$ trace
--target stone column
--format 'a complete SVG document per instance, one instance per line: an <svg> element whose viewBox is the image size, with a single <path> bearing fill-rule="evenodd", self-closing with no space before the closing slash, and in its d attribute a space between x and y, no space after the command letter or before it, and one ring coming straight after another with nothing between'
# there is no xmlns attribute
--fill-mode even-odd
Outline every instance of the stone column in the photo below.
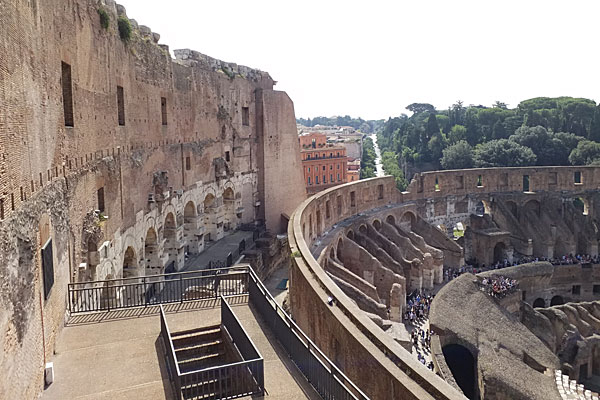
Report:
<svg viewBox="0 0 600 400"><path fill-rule="evenodd" d="M406 295L400 283L394 283L390 292L390 320L397 322L402 322L402 314L405 307L405 299Z"/></svg>

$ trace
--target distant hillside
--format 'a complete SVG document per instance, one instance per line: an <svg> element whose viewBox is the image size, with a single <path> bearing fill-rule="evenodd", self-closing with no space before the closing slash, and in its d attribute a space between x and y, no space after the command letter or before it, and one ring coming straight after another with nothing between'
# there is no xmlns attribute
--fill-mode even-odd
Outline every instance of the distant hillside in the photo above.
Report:
<svg viewBox="0 0 600 400"><path fill-rule="evenodd" d="M297 123L308 127L312 127L317 125L334 126L350 126L364 133L371 133L376 131L384 124L385 120L364 120L360 117L355 119L347 115L343 117L339 116L327 117L316 117L312 119L297 118Z"/></svg>

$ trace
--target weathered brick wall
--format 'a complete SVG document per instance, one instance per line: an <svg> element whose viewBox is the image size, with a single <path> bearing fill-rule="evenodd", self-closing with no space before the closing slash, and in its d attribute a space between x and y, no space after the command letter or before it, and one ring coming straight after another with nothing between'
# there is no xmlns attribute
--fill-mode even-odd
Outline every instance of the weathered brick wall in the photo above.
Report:
<svg viewBox="0 0 600 400"><path fill-rule="evenodd" d="M296 133L286 126L295 119L291 100L264 103L257 117L256 92L259 88L268 97L280 98L273 92L273 81L267 73L215 60L192 51L177 51L178 60L171 60L166 46L158 45L156 35L141 32L135 22L132 39L124 43L117 31L117 16L126 12L109 0L10 0L0 2L0 197L2 209L0 220L0 368L4 371L0 380L0 398L34 398L42 387L44 357L50 361L65 315L67 282L85 279L77 267L87 261L88 242L106 248L96 275L99 279L122 275L123 251L131 245L140 264L144 263L144 242L148 229L153 228L163 240L165 213L182 214L185 203L191 201L201 219L204 196L211 194L220 202L225 188L233 188L239 224L260 218L254 206L267 189L278 201L271 202L266 224L278 228L281 212L290 212L303 199L288 195L305 190L301 180L273 187L272 171L259 176L266 167L257 154L262 142L258 140L257 119L287 123L262 131L271 141L286 143L277 166L277 174L292 175L299 160ZM48 214L53 242L55 284L48 299L39 301L43 288L40 254L39 220ZM148 204L148 194L156 191L152 180L159 171L167 171L169 188L183 191L183 196L173 196L162 205ZM70 65L72 81L73 127L64 126L62 62ZM98 207L97 190L103 186L107 221L99 225L92 213ZM124 88L124 125L118 125L117 86ZM110 15L109 29L101 28L98 7L103 7ZM162 121L161 98L166 98L167 124Z"/></svg>

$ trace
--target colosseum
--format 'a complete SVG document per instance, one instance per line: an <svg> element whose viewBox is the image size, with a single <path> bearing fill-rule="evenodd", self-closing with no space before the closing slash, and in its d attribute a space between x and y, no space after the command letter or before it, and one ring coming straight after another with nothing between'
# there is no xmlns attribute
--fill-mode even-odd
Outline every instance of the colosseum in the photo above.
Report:
<svg viewBox="0 0 600 400"><path fill-rule="evenodd" d="M235 398L426 399L598 399L600 384L600 263L598 259L600 167L538 167L435 171L415 175L405 192L397 191L393 177L374 178L336 186L308 197L303 180L293 103L267 72L212 58L192 50L170 50L151 29L127 17L125 8L110 0L14 0L0 3L0 250L0 399L122 398L183 399ZM121 33L121 23L131 28L130 36Z"/></svg>

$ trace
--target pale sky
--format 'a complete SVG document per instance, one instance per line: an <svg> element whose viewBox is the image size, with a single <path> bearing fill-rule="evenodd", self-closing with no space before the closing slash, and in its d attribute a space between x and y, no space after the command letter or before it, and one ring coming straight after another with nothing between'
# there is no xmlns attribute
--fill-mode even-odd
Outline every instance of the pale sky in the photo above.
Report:
<svg viewBox="0 0 600 400"><path fill-rule="evenodd" d="M453 0L387 0L318 0L305 0L294 2L287 0L117 0L127 8L127 16L161 34L161 41L172 49L189 48L222 60L268 71L278 83L275 88L286 91L294 102L297 117L345 115L367 119L379 119L406 113L405 107L412 102L427 102L443 109L460 99L466 104L490 105L498 99L514 108L521 100L541 96L574 96L600 100L600 1L596 0Z"/></svg>

